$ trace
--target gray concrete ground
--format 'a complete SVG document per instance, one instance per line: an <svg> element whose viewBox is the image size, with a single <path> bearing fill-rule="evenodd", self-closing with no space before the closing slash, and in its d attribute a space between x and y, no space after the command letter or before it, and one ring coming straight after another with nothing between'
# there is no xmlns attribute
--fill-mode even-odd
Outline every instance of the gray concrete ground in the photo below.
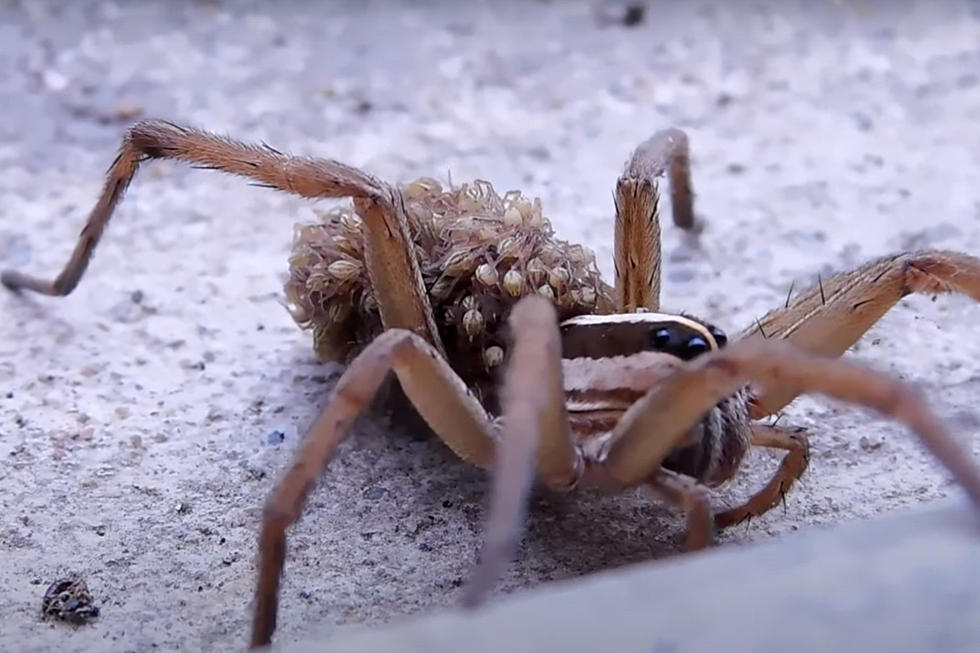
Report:
<svg viewBox="0 0 980 653"><path fill-rule="evenodd" d="M565 2L437 3L7 2L0 4L0 264L52 272L64 263L126 125L138 115L171 118L304 153L336 157L396 181L423 174L483 179L540 196L561 235L594 246L605 274L611 273L611 187L631 148L658 128L680 126L691 135L698 210L710 225L696 249L665 228L665 302L735 331L784 299L788 288L879 254L910 247L945 247L980 253L980 10L976 2L678 3L652 3L642 24L629 28L599 18L596 4ZM242 647L248 628L257 525L262 503L321 405L338 370L314 363L308 335L297 330L279 303L292 223L313 219L311 205L214 174L163 163L148 165L129 193L80 288L66 300L0 294L0 648L7 650L222 650ZM451 605L476 555L486 499L487 476L458 462L438 443L376 417L364 421L322 480L291 540L278 639L285 643L319 632L374 624ZM852 408L804 397L783 421L809 428L814 445L811 473L782 509L722 535L723 548L773 539L789 532L891 512L958 492L903 429ZM682 533L681 518L643 494L553 496L541 492L534 496L527 536L500 590L510 592L677 553ZM963 297L911 297L885 318L848 356L917 383L958 433L979 449L977 305ZM104 610L97 622L78 628L39 621L39 603L46 584L68 570L83 574ZM719 505L734 501L770 474L773 458L759 453L733 487L717 493Z"/></svg>
<svg viewBox="0 0 980 653"><path fill-rule="evenodd" d="M820 531L791 534L782 539L744 547L724 547L702 554L614 569L579 580L548 584L475 613L453 609L380 627L364 628L329 639L332 653L441 653L460 650L462 641L470 653L561 651L565 653L587 653L614 648L618 653L714 653L720 650L759 653L825 653L829 651L887 651L891 653L975 653L980 647L980 590L975 581L980 569L980 524L974 509L964 502L944 502ZM323 639L312 639L275 649L283 653L315 653L323 650Z"/></svg>

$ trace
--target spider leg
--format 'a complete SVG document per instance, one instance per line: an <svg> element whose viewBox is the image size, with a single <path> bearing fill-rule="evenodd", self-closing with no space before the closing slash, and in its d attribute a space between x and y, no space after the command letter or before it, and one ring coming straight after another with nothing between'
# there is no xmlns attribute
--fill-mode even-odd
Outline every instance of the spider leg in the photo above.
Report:
<svg viewBox="0 0 980 653"><path fill-rule="evenodd" d="M669 177L674 225L689 231L696 229L691 185L688 137L680 129L666 129L658 132L637 147L617 183L614 196L616 211L614 249L616 301L620 312L631 312L639 308L657 311L660 301L661 273L661 234L658 214L659 192L658 178L666 173Z"/></svg>
<svg viewBox="0 0 980 653"><path fill-rule="evenodd" d="M687 518L686 538L685 547L689 552L706 548L711 543L713 527L710 505L707 488L693 478L665 469L660 469L649 482L652 489L665 499L685 511Z"/></svg>
<svg viewBox="0 0 980 653"><path fill-rule="evenodd" d="M753 425L751 445L784 450L787 452L775 474L765 486L741 505L716 514L714 518L714 526L719 529L728 527L764 513L783 501L786 493L805 471L809 462L809 443L802 430L792 429L779 429L767 426Z"/></svg>
<svg viewBox="0 0 980 653"><path fill-rule="evenodd" d="M401 192L389 187L385 194L366 198L358 197L354 199L354 205L364 224L365 250L365 262L383 325L386 329L401 328L410 330L429 341L444 358L446 353L435 322L409 227Z"/></svg>
<svg viewBox="0 0 980 653"><path fill-rule="evenodd" d="M266 146L248 144L167 122L153 120L139 122L129 129L109 170L99 199L91 211L70 259L58 277L50 281L33 277L14 271L5 271L2 276L3 284L14 290L26 289L47 295L60 296L68 295L77 285L112 214L143 161L154 158L179 160L249 178L261 184L310 198L352 196L372 197L382 192L385 185L365 173L337 162L288 156Z"/></svg>
<svg viewBox="0 0 980 653"><path fill-rule="evenodd" d="M840 356L889 311L902 298L912 293L932 294L958 292L980 301L980 259L958 251L934 251L905 252L875 259L855 269L819 281L816 285L788 301L786 306L771 312L741 334L740 338L786 339L808 351L833 356ZM773 384L765 393L756 396L751 416L757 419L779 411L799 394L798 389L790 384Z"/></svg>
<svg viewBox="0 0 980 653"><path fill-rule="evenodd" d="M494 426L481 405L433 347L411 331L395 329L386 331L373 341L354 359L338 382L331 399L295 455L294 460L268 499L264 511L259 541L259 567L255 598L251 648L269 644L276 625L279 586L285 559L287 529L300 518L303 506L316 481L356 418L371 401L390 371L394 371L409 399L436 434L461 458L477 466L488 468L494 463Z"/></svg>
<svg viewBox="0 0 980 653"><path fill-rule="evenodd" d="M556 312L552 303L540 297L530 296L517 303L507 319L513 339L501 389L502 427L495 465L490 510L481 557L461 600L464 607L472 608L481 603L513 556L518 546L526 511L528 497L536 473L551 489L568 490L577 482L583 468L583 459L572 441L566 409L561 362L561 342Z"/></svg>
<svg viewBox="0 0 980 653"><path fill-rule="evenodd" d="M814 393L865 406L903 423L918 435L924 445L962 486L980 511L980 470L973 462L969 451L953 438L913 387L868 368L834 358L811 354L788 343L752 339L734 343L725 349L701 356L687 364L651 390L628 409L614 431L601 459L608 475L625 487L645 482L659 468L669 453L684 442L691 429L707 411L748 383L777 387L788 383L806 393Z"/></svg>
<svg viewBox="0 0 980 653"><path fill-rule="evenodd" d="M136 123L126 133L116 157L109 168L101 194L89 215L70 258L56 278L50 280L7 269L0 276L0 282L11 290L29 290L49 296L66 296L76 288L113 213L142 163L149 159L172 159L245 177L260 185L308 198L352 197L365 225L366 257L370 278L378 296L382 320L386 328L407 328L426 338L442 351L417 262L414 256L401 196L397 190L359 169L331 160L287 155L267 145L252 144L164 121L149 120ZM411 279L407 293L403 279Z"/></svg>

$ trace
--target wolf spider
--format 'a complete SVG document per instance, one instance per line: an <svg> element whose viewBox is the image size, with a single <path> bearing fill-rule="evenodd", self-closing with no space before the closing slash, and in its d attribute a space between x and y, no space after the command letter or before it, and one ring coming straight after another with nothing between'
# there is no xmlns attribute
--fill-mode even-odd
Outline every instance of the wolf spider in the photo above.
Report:
<svg viewBox="0 0 980 653"><path fill-rule="evenodd" d="M76 287L113 212L142 161L174 159L246 177L256 183L308 198L352 198L352 207L327 214L322 223L298 228L287 289L296 321L312 329L318 354L348 363L327 404L267 502L262 520L251 646L269 644L275 628L287 533L340 441L392 372L406 397L431 428L461 459L494 472L484 551L463 596L464 605L480 604L517 548L529 489L535 477L557 492L591 485L616 490L644 484L687 512L687 549L706 547L714 530L770 510L806 469L808 446L803 433L753 423L780 410L802 393L816 393L869 407L910 427L980 507L980 471L912 387L839 357L906 294L960 292L980 300L980 259L953 251L904 252L883 257L825 280L764 317L730 341L722 330L696 317L659 312L661 253L658 207L660 177L669 178L674 224L695 231L687 136L676 128L659 132L636 149L615 186L615 279L612 287L601 280L586 249L555 239L538 203L511 192L500 199L484 181L443 191L437 182L425 178L399 188L337 161L286 155L266 145L253 145L163 121L144 121L130 127L68 263L53 281L6 270L1 279L8 288L64 297ZM743 504L712 515L706 490L732 478L752 445L787 452L770 481Z"/></svg>

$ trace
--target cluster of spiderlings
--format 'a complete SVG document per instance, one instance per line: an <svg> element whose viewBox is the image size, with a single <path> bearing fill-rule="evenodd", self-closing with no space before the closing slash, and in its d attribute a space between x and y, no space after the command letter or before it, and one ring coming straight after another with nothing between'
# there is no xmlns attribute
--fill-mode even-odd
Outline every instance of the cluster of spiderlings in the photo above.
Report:
<svg viewBox="0 0 980 653"><path fill-rule="evenodd" d="M469 382L483 381L503 360L506 337L503 327L510 308L521 297L536 292L554 301L560 320L583 314L608 312L612 309L611 289L601 279L591 250L557 239L537 200L528 199L516 190L499 196L490 183L481 180L444 190L437 180L422 178L402 187L408 222L436 322L453 367ZM321 223L297 227L286 290L297 324L314 329L315 347L322 358L347 360L381 332L380 317L364 264L360 219L347 207L321 214Z"/></svg>
<svg viewBox="0 0 980 653"><path fill-rule="evenodd" d="M315 349L324 360L344 361L353 353L358 341L370 339L380 332L380 317L372 294L364 260L360 218L349 207L319 213L320 223L295 225L293 241L293 251L289 260L290 276L284 287L292 317L302 328L313 328Z"/></svg>

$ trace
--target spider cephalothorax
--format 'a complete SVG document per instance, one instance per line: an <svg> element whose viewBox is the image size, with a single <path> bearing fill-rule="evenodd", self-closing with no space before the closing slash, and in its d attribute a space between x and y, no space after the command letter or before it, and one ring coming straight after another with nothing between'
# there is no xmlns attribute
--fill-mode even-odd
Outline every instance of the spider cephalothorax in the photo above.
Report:
<svg viewBox="0 0 980 653"><path fill-rule="evenodd" d="M706 547L714 530L770 510L806 469L808 448L802 432L757 424L804 393L817 393L866 406L908 425L980 506L980 470L910 385L838 358L906 294L960 292L980 301L980 259L956 251L904 252L870 261L798 294L730 340L719 328L690 316L659 313L661 269L658 178L669 176L674 224L696 232L686 135L675 129L659 132L636 149L615 186L615 281L603 283L586 248L557 240L538 203L512 191L500 198L485 181L445 189L428 179L397 187L338 161L287 155L268 146L244 143L168 122L144 120L129 130L68 264L52 281L8 270L0 278L10 289L66 296L76 287L114 210L143 160L168 157L239 175L258 183L309 198L352 197L352 206L328 212L321 223L298 227L286 290L297 322L313 328L316 351L324 358L349 362L326 406L266 504L261 529L251 645L268 644L275 628L287 530L298 518L315 481L354 422L392 373L415 408L439 438L466 462L495 471L484 553L462 598L468 606L481 602L516 547L533 478L560 492L590 484L618 490L645 485L687 512L687 548ZM785 456L769 482L742 504L713 514L706 487L730 480L750 445L784 450ZM484 397L493 376L500 397Z"/></svg>
<svg viewBox="0 0 980 653"><path fill-rule="evenodd" d="M667 354L681 361L691 361L700 356L724 348L728 341L727 334L715 325L687 314L670 314L645 311L604 315L585 315L562 321L559 326L570 429L575 439L583 444L584 463L601 463L602 445L590 444L609 438L626 410L662 379L656 359L644 360L645 354ZM748 415L752 394L747 388L741 388L706 411L692 427L685 442L680 443L663 461L661 466L712 487L732 478L752 443ZM618 373L615 379L599 379L595 372L605 366ZM577 381L584 373L586 380Z"/></svg>
<svg viewBox="0 0 980 653"><path fill-rule="evenodd" d="M722 348L728 343L727 334L718 327L703 320L686 314L672 314L636 311L638 312L603 315L587 315L563 320L559 326L562 336L562 351L565 358L590 358L594 359L628 355L641 351L658 351L671 354L683 360L692 360L699 355Z"/></svg>

